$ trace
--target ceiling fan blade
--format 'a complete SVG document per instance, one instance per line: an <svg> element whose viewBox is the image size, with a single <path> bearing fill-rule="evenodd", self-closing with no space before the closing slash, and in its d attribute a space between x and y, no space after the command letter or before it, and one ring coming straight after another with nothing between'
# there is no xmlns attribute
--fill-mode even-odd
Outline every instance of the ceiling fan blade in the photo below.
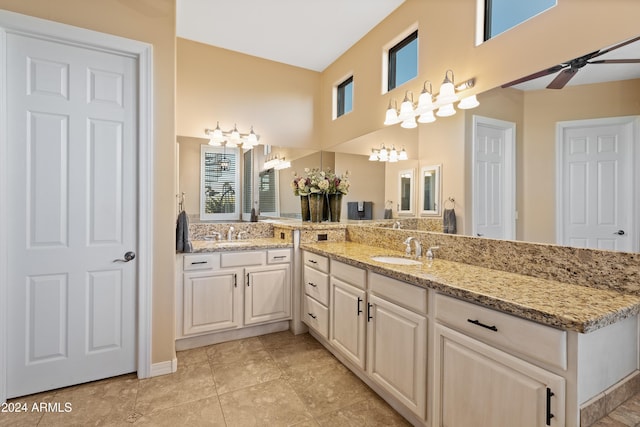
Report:
<svg viewBox="0 0 640 427"><path fill-rule="evenodd" d="M558 72L569 65L557 65L552 67L532 74L510 82L503 85L500 87L505 88L509 87L532 80L537 78L546 76Z"/></svg>
<svg viewBox="0 0 640 427"><path fill-rule="evenodd" d="M599 51L596 55L592 56L592 58L605 54L619 48L635 42L639 40L640 40L640 36L631 39L614 46L610 47L610 48Z"/></svg>
<svg viewBox="0 0 640 427"><path fill-rule="evenodd" d="M587 63L592 64L623 64L636 63L640 63L640 59L606 59L604 60L600 60L590 61Z"/></svg>
<svg viewBox="0 0 640 427"><path fill-rule="evenodd" d="M559 73L551 82L547 87L549 89L562 89L571 79L578 71L580 69L572 68L568 68Z"/></svg>

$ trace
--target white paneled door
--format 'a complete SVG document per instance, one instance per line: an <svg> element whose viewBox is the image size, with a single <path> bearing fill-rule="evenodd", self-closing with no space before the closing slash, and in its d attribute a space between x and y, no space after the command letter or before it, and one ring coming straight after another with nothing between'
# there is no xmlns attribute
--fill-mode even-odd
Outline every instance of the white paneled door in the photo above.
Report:
<svg viewBox="0 0 640 427"><path fill-rule="evenodd" d="M136 371L137 260L133 258L137 249L137 86L137 58L15 34L7 34L8 165L9 193L8 258L7 397L13 397Z"/></svg>
<svg viewBox="0 0 640 427"><path fill-rule="evenodd" d="M473 234L479 236L503 239L515 239L515 124L493 119L478 116L474 116L473 177Z"/></svg>
<svg viewBox="0 0 640 427"><path fill-rule="evenodd" d="M634 198L633 157L634 125L637 121L635 117L590 120L559 123L558 127L560 159L558 175L560 179L558 189L559 224L558 243L571 246L612 250L633 251L635 230L633 220Z"/></svg>

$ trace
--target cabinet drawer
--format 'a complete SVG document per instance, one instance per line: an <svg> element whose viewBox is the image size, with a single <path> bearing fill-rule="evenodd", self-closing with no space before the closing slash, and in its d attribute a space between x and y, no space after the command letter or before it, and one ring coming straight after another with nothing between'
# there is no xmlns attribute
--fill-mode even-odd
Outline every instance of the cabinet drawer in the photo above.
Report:
<svg viewBox="0 0 640 427"><path fill-rule="evenodd" d="M331 260L331 275L335 277L361 289L365 289L366 283L366 270L343 263L335 260Z"/></svg>
<svg viewBox="0 0 640 427"><path fill-rule="evenodd" d="M183 260L183 270L186 271L200 270L211 269L216 269L220 267L220 262L218 254L210 253L204 254L184 255Z"/></svg>
<svg viewBox="0 0 640 427"><path fill-rule="evenodd" d="M435 298L436 319L439 321L487 342L563 369L567 367L567 345L566 332L543 325L534 322L444 295L437 294Z"/></svg>
<svg viewBox="0 0 640 427"><path fill-rule="evenodd" d="M375 273L369 273L369 289L375 294L398 304L416 312L423 314L427 314L427 289L394 279Z"/></svg>
<svg viewBox="0 0 640 427"><path fill-rule="evenodd" d="M291 249L273 249L267 251L267 263L270 264L283 263L287 263L291 262Z"/></svg>
<svg viewBox="0 0 640 427"><path fill-rule="evenodd" d="M223 268L230 267L242 267L254 265L264 265L266 262L266 255L265 251L245 251L241 252L237 252L221 253L221 265Z"/></svg>
<svg viewBox="0 0 640 427"><path fill-rule="evenodd" d="M305 251L303 254L303 259L304 265L307 265L315 269L328 273L329 271L329 261L327 257L319 255Z"/></svg>
<svg viewBox="0 0 640 427"><path fill-rule="evenodd" d="M328 306L329 296L329 284L328 275L307 266L304 266L304 284L305 294L311 296L323 304Z"/></svg>
<svg viewBox="0 0 640 427"><path fill-rule="evenodd" d="M319 303L309 296L305 296L303 319L307 325L315 330L325 338L328 338L328 308Z"/></svg>

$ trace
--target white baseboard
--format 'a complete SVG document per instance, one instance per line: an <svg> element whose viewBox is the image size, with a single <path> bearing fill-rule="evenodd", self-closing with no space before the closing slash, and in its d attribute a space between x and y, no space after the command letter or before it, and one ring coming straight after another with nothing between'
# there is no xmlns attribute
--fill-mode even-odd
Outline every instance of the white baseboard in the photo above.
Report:
<svg viewBox="0 0 640 427"><path fill-rule="evenodd" d="M151 377L170 374L177 372L177 357L172 360L152 364L151 369Z"/></svg>

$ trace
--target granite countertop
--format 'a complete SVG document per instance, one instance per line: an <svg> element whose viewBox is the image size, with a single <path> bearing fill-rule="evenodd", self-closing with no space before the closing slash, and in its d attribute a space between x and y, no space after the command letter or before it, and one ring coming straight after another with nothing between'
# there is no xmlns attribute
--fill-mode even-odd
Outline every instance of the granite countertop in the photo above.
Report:
<svg viewBox="0 0 640 427"><path fill-rule="evenodd" d="M233 240L222 240L218 241L214 240L192 240L193 253L217 252L224 251L240 251L273 248L293 248L293 243L277 238L251 238L253 239Z"/></svg>
<svg viewBox="0 0 640 427"><path fill-rule="evenodd" d="M438 259L429 262L422 258L422 266L399 265L377 262L370 257L378 255L404 256L403 252L351 242L341 242L337 243L323 242L302 244L301 249L329 257L333 259L420 286L434 289L442 293L476 303L540 323L561 329L587 333L617 322L640 312L640 296L560 282Z"/></svg>

